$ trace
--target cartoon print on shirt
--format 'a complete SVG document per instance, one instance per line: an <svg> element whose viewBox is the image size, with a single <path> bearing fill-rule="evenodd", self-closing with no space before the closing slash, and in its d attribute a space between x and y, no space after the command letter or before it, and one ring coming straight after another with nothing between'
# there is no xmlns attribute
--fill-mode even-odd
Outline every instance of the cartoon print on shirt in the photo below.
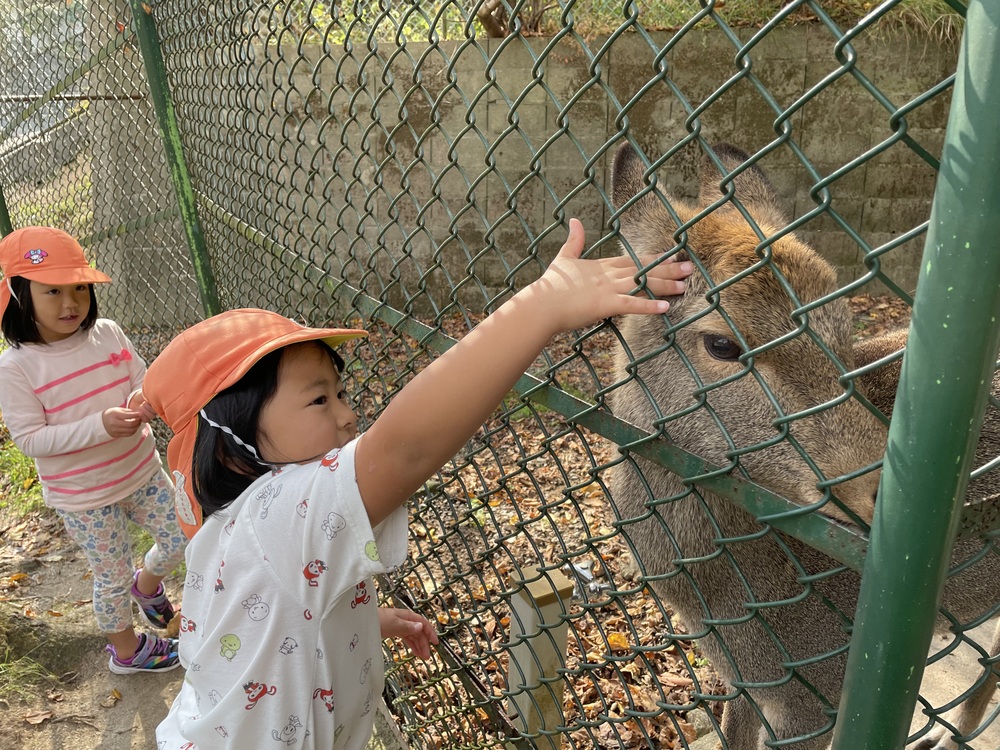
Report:
<svg viewBox="0 0 1000 750"><path fill-rule="evenodd" d="M303 613L304 619L308 620L312 620L313 616L310 610L309 609L305 609Z"/></svg>
<svg viewBox="0 0 1000 750"><path fill-rule="evenodd" d="M323 660L324 658L324 654L322 650L318 648L316 650L316 654L317 660Z"/></svg>
<svg viewBox="0 0 1000 750"><path fill-rule="evenodd" d="M364 710L361 715L366 716L370 712L372 705L373 694L373 690L369 689L366 699Z"/></svg>
<svg viewBox="0 0 1000 750"><path fill-rule="evenodd" d="M372 664L372 659L368 658L363 665L360 675L360 683L362 684L366 683Z"/></svg>
<svg viewBox="0 0 1000 750"><path fill-rule="evenodd" d="M225 589L221 577L222 573L222 569L225 564L225 560L220 561L220 565L218 570L217 577L214 590L217 594Z"/></svg>
<svg viewBox="0 0 1000 750"><path fill-rule="evenodd" d="M258 683L251 680L244 684L243 688L248 697L248 704L244 706L245 710L250 710L254 708L259 700L260 700L266 695L275 695L278 689L274 686L269 686L263 683Z"/></svg>
<svg viewBox="0 0 1000 750"><path fill-rule="evenodd" d="M185 616L181 612L179 632L184 633L192 633L196 632L196 623Z"/></svg>
<svg viewBox="0 0 1000 750"><path fill-rule="evenodd" d="M379 562L380 559L376 543L373 539L365 544L364 550L367 557L374 562Z"/></svg>
<svg viewBox="0 0 1000 750"><path fill-rule="evenodd" d="M185 581L185 586L199 591L203 590L204 577L202 575L192 571L188 571Z"/></svg>
<svg viewBox="0 0 1000 750"><path fill-rule="evenodd" d="M214 728L221 736L225 738L229 736L229 735L224 726L221 725Z"/></svg>
<svg viewBox="0 0 1000 750"><path fill-rule="evenodd" d="M285 637L279 649L282 654L289 655L298 645L297 641L290 637Z"/></svg>
<svg viewBox="0 0 1000 750"><path fill-rule="evenodd" d="M349 645L349 650L352 651L355 649L359 642L359 635L355 633Z"/></svg>
<svg viewBox="0 0 1000 750"><path fill-rule="evenodd" d="M209 699L213 707L217 705L222 698L221 693L217 690L213 689L208 692Z"/></svg>
<svg viewBox="0 0 1000 750"><path fill-rule="evenodd" d="M298 741L295 736L297 729L302 727L299 718L293 715L290 715L287 723L280 733L276 730L272 730L272 738L278 741L283 742L287 745L291 745Z"/></svg>
<svg viewBox="0 0 1000 750"><path fill-rule="evenodd" d="M351 603L351 608L354 609L359 605L365 605L370 601L371 597L366 590L366 581L361 581L356 586L355 598Z"/></svg>
<svg viewBox="0 0 1000 750"><path fill-rule="evenodd" d="M335 472L339 466L339 448L337 450L325 456L321 461L321 465L328 468L331 472Z"/></svg>
<svg viewBox="0 0 1000 750"><path fill-rule="evenodd" d="M321 688L317 688L313 694L313 699L320 698L329 713L333 714L335 705L334 696L332 689L328 690Z"/></svg>
<svg viewBox="0 0 1000 750"><path fill-rule="evenodd" d="M224 527L224 532L231 537L233 529L235 525L235 518L229 521Z"/></svg>
<svg viewBox="0 0 1000 750"><path fill-rule="evenodd" d="M269 605L263 602L258 594L253 594L247 599L242 601L242 606L248 610L248 615L252 621L260 621L266 618L270 611Z"/></svg>
<svg viewBox="0 0 1000 750"><path fill-rule="evenodd" d="M282 486L281 484L274 485L268 484L259 490L254 497L254 501L262 503L260 514L260 518L263 520L267 518L270 506L273 501L280 493Z"/></svg>
<svg viewBox="0 0 1000 750"><path fill-rule="evenodd" d="M305 518L307 513L308 508L308 504L309 498L306 498L296 505L296 512L301 518Z"/></svg>
<svg viewBox="0 0 1000 750"><path fill-rule="evenodd" d="M234 634L227 634L220 637L221 648L220 655L231 662L236 655L241 646L241 640Z"/></svg>
<svg viewBox="0 0 1000 750"><path fill-rule="evenodd" d="M318 583L316 580L320 575L328 569L328 568L324 561L317 559L308 563L304 568L303 573L310 587L318 587Z"/></svg>
<svg viewBox="0 0 1000 750"><path fill-rule="evenodd" d="M175 498L174 502L175 508L178 518L186 524L193 526L198 526L198 521L194 514L191 502L186 492L185 487L186 480L184 475L175 469L172 473L174 479L175 491Z"/></svg>
<svg viewBox="0 0 1000 750"><path fill-rule="evenodd" d="M338 513L330 512L325 520L322 524L322 528L326 534L328 540L336 539L337 534L346 527L346 519Z"/></svg>

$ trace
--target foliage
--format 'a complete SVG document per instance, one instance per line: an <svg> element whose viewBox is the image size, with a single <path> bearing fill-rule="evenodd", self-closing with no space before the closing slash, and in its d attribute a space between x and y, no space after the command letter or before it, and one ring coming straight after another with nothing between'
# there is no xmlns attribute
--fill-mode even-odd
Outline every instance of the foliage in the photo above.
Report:
<svg viewBox="0 0 1000 750"><path fill-rule="evenodd" d="M28 702L37 696L37 685L56 683L58 679L40 664L29 656L14 657L9 649L5 649L4 657L0 665L0 702L9 703L16 699L22 702Z"/></svg>
<svg viewBox="0 0 1000 750"><path fill-rule="evenodd" d="M701 13L700 25L714 23L713 15L733 27L760 27L783 11L792 22L811 22L820 20L817 10L842 26L852 25L884 4L869 0L829 0L821 3L781 0L716 0L709 11L701 0L662 0L658 2L638 2L634 0L556 0L546 3L533 0L499 2L493 16L514 33L525 35L551 35L566 27L570 20L577 32L586 35L610 34L624 25L638 24L647 30L679 29ZM451 0L392 2L364 2L360 0L332 3L286 0L266 10L262 26L270 43L288 43L302 38L329 46L343 46L348 42L382 42L455 40L484 36L484 30L475 13L488 3L471 0ZM900 0L877 24L913 27L953 37L961 28L960 2L956 0Z"/></svg>
<svg viewBox="0 0 1000 750"><path fill-rule="evenodd" d="M0 421L0 510L19 516L23 516L41 510L44 506L41 491L33 461L16 448L11 440L5 426Z"/></svg>

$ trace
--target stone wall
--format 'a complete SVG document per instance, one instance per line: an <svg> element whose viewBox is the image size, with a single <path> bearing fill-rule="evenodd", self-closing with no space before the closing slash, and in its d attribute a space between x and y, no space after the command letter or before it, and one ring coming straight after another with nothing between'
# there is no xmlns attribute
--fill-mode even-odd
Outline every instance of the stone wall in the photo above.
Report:
<svg viewBox="0 0 1000 750"><path fill-rule="evenodd" d="M727 140L751 152L774 146L762 162L798 225L797 232L835 265L843 284L863 277L865 251L900 289L913 290L924 238L902 239L928 218L936 171L917 153L940 154L949 103L947 91L923 101L919 98L953 72L958 47L903 32L859 39L839 53L834 38L820 25L773 29L742 53L719 31L627 33L613 40L522 38L454 42L358 45L348 52L338 44L292 47L235 39L221 47L217 36L186 47L183 61L164 45L186 152L196 190L221 209L307 260L395 307L434 311L459 301L480 309L536 275L565 238L564 219L578 215L600 254L619 251L610 235L609 164L617 145L628 136L654 161L667 156L659 173L664 189L680 197L694 196L699 149L691 140L693 132L712 142ZM299 281L288 263L263 252L204 211L203 216L225 305L255 304L289 311L313 320L331 316L322 288ZM134 131L122 133L139 152ZM756 32L743 30L744 43Z"/></svg>
<svg viewBox="0 0 1000 750"><path fill-rule="evenodd" d="M259 79L275 82L266 99L293 103L270 137L298 141L283 149L301 163L308 152L321 155L313 170L287 164L275 168L276 208L294 203L288 197L324 185L324 211L306 219L307 233L319 233L330 246L318 249L323 263L329 247L361 249L390 291L431 296L441 306L447 295L424 292L429 278L476 280L494 293L528 280L541 266L531 261L521 272L511 271L537 246L543 263L564 240L557 217L580 216L592 242L607 234L612 211L608 201L610 159L626 131L652 161L674 150L694 130L711 143L724 139L751 151L778 146L762 161L794 219L805 219L798 232L837 267L842 284L864 275L863 253L875 250L881 270L903 289L913 290L922 249L922 236L879 254L928 218L936 171L907 144L934 156L940 153L948 109L947 93L932 98L895 120L896 112L947 77L953 69L958 49L905 34L857 42L841 64L836 58L835 41L823 28L802 26L771 31L737 64L735 46L716 31L692 32L677 41L669 34L626 34L612 41L596 39L586 49L575 40L526 39L405 46L405 55L383 50L334 60L317 48L285 78L281 72L291 53L259 48L256 55L272 73ZM700 150L694 144L676 151L659 170L662 183L674 196L693 197ZM824 79L833 81L806 101L804 95ZM794 143L807 161L807 167L784 142ZM748 64L752 75L737 76ZM341 229L328 227L333 215ZM614 242L601 247L615 253Z"/></svg>

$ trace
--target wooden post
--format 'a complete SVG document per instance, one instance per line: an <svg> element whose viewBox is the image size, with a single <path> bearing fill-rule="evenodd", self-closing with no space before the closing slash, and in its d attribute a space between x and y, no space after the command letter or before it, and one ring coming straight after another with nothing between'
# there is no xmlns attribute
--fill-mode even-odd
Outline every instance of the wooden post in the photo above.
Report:
<svg viewBox="0 0 1000 750"><path fill-rule="evenodd" d="M508 669L508 712L521 733L533 735L543 732L553 732L535 740L536 746L545 750L559 750L561 742L554 730L564 724L562 678L557 671L564 668L568 626L562 617L566 612L566 602L572 596L574 582L559 570L550 570L539 579L528 583L516 578L511 578L510 585L518 591L511 599L512 615L510 625L510 659Z"/></svg>

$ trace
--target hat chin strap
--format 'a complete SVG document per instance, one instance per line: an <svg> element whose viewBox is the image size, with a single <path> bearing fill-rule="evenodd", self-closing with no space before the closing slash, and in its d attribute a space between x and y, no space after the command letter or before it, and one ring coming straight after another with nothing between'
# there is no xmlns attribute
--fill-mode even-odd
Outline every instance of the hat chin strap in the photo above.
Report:
<svg viewBox="0 0 1000 750"><path fill-rule="evenodd" d="M245 442L240 438L228 427L218 423L209 418L204 409L200 409L199 413L203 420L211 427L218 429L231 437L237 444L250 452L259 465L269 468L273 468L273 465L262 460L256 449L251 445Z"/></svg>
<svg viewBox="0 0 1000 750"><path fill-rule="evenodd" d="M18 297L14 291L9 277L5 278L5 279L9 292L11 296L17 303L20 308L22 306Z"/></svg>

